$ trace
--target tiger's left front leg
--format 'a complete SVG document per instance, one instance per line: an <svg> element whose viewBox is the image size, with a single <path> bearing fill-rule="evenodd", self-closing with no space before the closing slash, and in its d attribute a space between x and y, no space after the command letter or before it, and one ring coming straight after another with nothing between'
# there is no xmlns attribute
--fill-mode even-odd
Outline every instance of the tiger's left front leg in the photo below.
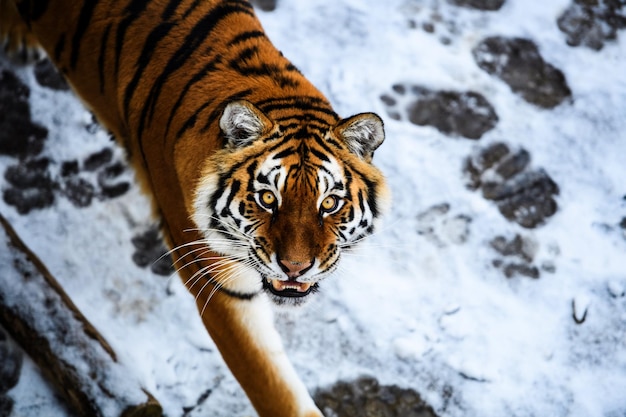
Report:
<svg viewBox="0 0 626 417"><path fill-rule="evenodd" d="M250 299L241 299L220 291L212 291L213 287L210 283L211 291L198 283L192 286L188 283L187 287L194 296L204 324L230 369L245 391L260 417L322 417L321 413L314 403L306 388L297 375L284 350L280 336L274 327L272 310L270 306L270 302L264 294L258 294ZM185 273L181 273L184 282L188 282L189 278Z"/></svg>

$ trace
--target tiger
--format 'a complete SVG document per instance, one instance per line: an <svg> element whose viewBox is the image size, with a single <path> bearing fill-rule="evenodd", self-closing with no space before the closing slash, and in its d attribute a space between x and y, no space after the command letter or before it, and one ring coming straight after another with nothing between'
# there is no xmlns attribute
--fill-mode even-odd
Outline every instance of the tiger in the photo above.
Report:
<svg viewBox="0 0 626 417"><path fill-rule="evenodd" d="M340 118L324 95L271 43L247 0L0 0L0 33L9 49L41 48L100 123L109 130L124 149L142 190L149 196L182 281L194 298L202 321L229 368L260 417L316 417L323 416L288 358L273 322L274 307L296 307L315 296L323 280L336 270L342 257L375 231L391 200L383 174L372 162L374 153L385 139L383 120L373 112Z"/></svg>

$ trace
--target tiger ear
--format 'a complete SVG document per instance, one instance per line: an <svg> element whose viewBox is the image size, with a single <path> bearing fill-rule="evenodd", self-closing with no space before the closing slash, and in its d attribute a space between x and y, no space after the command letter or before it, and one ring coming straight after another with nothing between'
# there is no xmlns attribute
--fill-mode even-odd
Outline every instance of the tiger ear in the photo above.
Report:
<svg viewBox="0 0 626 417"><path fill-rule="evenodd" d="M377 115L373 113L361 113L341 121L334 129L335 134L344 140L350 151L368 162L372 159L374 151L382 144L385 138L384 128L382 119Z"/></svg>
<svg viewBox="0 0 626 417"><path fill-rule="evenodd" d="M257 108L250 102L243 100L237 100L228 104L224 110L219 123L221 129L229 146L237 148L244 147L248 145L272 129L273 123Z"/></svg>

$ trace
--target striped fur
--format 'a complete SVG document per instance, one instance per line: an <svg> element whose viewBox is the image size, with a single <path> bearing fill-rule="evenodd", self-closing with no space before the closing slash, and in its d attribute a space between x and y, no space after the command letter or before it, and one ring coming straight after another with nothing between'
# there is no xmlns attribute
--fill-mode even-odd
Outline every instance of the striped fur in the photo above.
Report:
<svg viewBox="0 0 626 417"><path fill-rule="evenodd" d="M92 0L83 2L62 0L0 0L0 34L8 38L7 46L20 47L16 39L36 39L71 84L76 93L125 148L145 191L151 195L182 277L196 300L203 322L261 417L321 416L285 356L267 308L270 300L280 304L297 304L309 297L321 280L336 269L341 253L371 234L386 205L386 187L381 173L370 163L375 150L385 138L381 119L369 112L341 120L324 97L269 41L249 4L242 0Z"/></svg>

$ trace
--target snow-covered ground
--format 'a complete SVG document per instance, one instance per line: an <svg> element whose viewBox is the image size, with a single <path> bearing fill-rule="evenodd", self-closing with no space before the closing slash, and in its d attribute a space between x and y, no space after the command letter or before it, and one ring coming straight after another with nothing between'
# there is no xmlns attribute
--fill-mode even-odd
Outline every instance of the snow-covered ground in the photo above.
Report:
<svg viewBox="0 0 626 417"><path fill-rule="evenodd" d="M556 22L571 0L507 0L501 10L489 12L465 9L437 0L317 0L313 1L279 0L277 10L258 14L273 42L326 94L342 116L372 110L384 117L387 139L374 158L388 178L394 202L382 228L357 254L345 259L340 272L325 282L315 300L299 312L278 317L277 324L296 368L311 391L363 375L375 376L381 383L416 389L441 417L551 416L626 417L626 227L619 227L626 212L626 43L623 33L599 50L568 46ZM167 416L249 416L255 413L219 356L201 324L192 299L176 277L164 278L134 264L132 239L152 226L147 202L135 186L118 198L95 199L87 208L77 208L69 199L57 197L51 207L22 215L1 200L0 210L63 285L71 297L163 407ZM505 142L512 150L525 149L531 156L529 170L544 170L559 187L557 212L532 230L504 218L495 202L466 187L464 160L497 142ZM392 119L381 97L399 83L422 86L432 90L475 91L487 98L498 115L498 123L477 141L443 134L434 128ZM484 38L496 35L532 39L544 60L562 71L573 96L551 110L527 103L499 79L478 68L471 51ZM30 67L16 71L29 86L32 120L50 129L42 155L53 161L47 171L59 177L61 161L82 160L110 145L106 133L91 126L91 117L69 93L38 86ZM18 386L11 391L15 417L68 415L27 359ZM518 234L522 251L495 250L494 238L511 243ZM0 173L16 163L18 159L0 155ZM538 273L538 279L515 272L515 265ZM113 159L123 159L121 150L115 149ZM513 264L511 278L503 273ZM3 177L2 190L10 187Z"/></svg>

